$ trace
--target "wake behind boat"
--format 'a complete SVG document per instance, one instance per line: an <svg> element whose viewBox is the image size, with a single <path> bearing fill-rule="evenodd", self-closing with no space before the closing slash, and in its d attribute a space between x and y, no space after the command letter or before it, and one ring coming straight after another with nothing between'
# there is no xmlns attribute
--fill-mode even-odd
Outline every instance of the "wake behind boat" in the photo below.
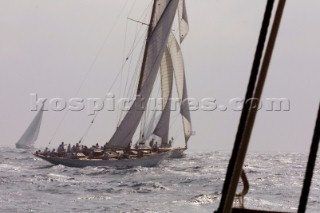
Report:
<svg viewBox="0 0 320 213"><path fill-rule="evenodd" d="M186 36L189 29L185 3L185 0L154 0L150 21L148 28L139 78L135 90L135 98L131 106L117 127L116 131L108 142L102 147L91 148L88 154L87 150L77 149L77 151L64 151L64 144L61 144L58 151L37 151L36 156L53 164L60 164L73 167L98 166L114 166L118 167L147 166L156 166L162 159L170 157L182 157L184 152L188 146L188 141L192 134L192 130L189 107L186 83L184 63L180 45ZM181 148L172 148L173 138L169 140L169 136L173 86L174 78L179 99L180 115L181 115L185 141L185 147ZM151 115L147 100L149 100L154 89L157 76L160 76L162 108L161 115L157 120L155 112ZM177 13L178 12L179 34L176 36L172 27ZM140 138L132 149L132 141L140 123ZM151 117L147 123L147 116Z"/></svg>

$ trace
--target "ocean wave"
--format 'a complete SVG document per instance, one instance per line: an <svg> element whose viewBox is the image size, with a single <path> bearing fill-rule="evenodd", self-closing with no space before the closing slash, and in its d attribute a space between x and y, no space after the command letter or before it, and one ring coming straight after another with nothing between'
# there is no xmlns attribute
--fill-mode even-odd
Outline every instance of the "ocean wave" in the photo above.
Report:
<svg viewBox="0 0 320 213"><path fill-rule="evenodd" d="M5 212L9 209L20 209L22 213L30 209L41 212L43 205L54 212L68 211L73 212L144 212L180 212L212 212L219 202L227 165L229 158L229 153L218 152L206 153L193 153L189 151L185 158L165 160L159 166L151 168L138 167L134 168L120 169L104 167L71 168L60 165L54 166L40 159L35 160L30 153L12 149L9 153L6 148L0 148L1 159L0 170L0 203L1 201L0 212ZM275 153L269 154L251 153L246 160L248 178L250 182L250 190L244 201L247 207L284 211L293 211L300 196L305 170L306 155ZM308 205L308 212L320 212L318 196L320 192L320 167L317 163Z"/></svg>
<svg viewBox="0 0 320 213"><path fill-rule="evenodd" d="M199 195L197 195L192 198L191 197L190 203L196 205L205 205L210 204L217 200L218 198L218 196L210 194L209 195L201 194Z"/></svg>
<svg viewBox="0 0 320 213"><path fill-rule="evenodd" d="M168 190L167 188L162 185L158 182L137 182L133 183L129 186L132 188L137 192L140 193L148 193L163 190Z"/></svg>
<svg viewBox="0 0 320 213"><path fill-rule="evenodd" d="M112 198L108 196L98 195L99 196L92 195L90 196L79 197L76 199L81 200L98 200L102 201L109 200Z"/></svg>

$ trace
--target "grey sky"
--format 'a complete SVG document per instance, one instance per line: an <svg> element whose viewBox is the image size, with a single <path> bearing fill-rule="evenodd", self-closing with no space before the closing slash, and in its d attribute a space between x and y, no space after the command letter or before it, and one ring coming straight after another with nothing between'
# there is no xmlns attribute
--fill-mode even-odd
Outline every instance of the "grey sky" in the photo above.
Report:
<svg viewBox="0 0 320 213"><path fill-rule="evenodd" d="M85 79L78 96L83 97L103 97L120 69L123 58L123 51L127 52L133 39L132 34L127 35L127 42L124 48L127 16L138 19L144 9L150 5L151 0L120 0L116 1L98 0L91 1L81 0L0 0L0 96L1 100L0 111L0 126L2 130L0 146L13 146L36 114L30 110L30 93L37 93L40 97L51 98L59 97L64 98L75 97L83 79ZM309 149L319 100L320 31L318 10L320 2L315 0L302 1L292 0L287 2L281 27L264 93L264 98L289 98L291 105L290 112L268 112L264 110L259 111L250 149L258 151L286 151L303 152ZM215 98L218 104L227 104L230 99L244 97L265 5L265 1L248 0L240 1L203 0L199 1L187 0L188 13L190 25L190 32L183 45L187 76L189 96L198 99L210 97ZM240 112L216 110L212 112L196 111L191 114L196 135L190 139L190 149L199 151L230 150L233 144L239 120ZM70 112L61 127L54 142L55 145L62 140L73 143L80 139L91 119L84 113ZM102 113L87 139L87 143L105 142L113 133L116 120L115 113ZM63 116L64 112L45 112L37 146L46 146ZM133 32L137 24L128 22L128 33Z"/></svg>

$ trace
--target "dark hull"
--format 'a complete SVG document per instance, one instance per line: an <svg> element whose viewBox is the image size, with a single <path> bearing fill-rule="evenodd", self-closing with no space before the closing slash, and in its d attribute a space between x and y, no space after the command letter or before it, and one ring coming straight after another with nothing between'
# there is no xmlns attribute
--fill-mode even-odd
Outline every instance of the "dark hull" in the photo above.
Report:
<svg viewBox="0 0 320 213"><path fill-rule="evenodd" d="M60 157L52 157L41 155L34 154L35 156L40 158L52 164L57 165L62 165L70 167L76 167L80 168L92 166L93 167L108 167L127 168L140 166L145 167L152 167L156 166L163 160L167 158L179 158L183 156L184 149L172 149L140 158L126 159L117 160L117 159L106 160L98 159L71 159Z"/></svg>

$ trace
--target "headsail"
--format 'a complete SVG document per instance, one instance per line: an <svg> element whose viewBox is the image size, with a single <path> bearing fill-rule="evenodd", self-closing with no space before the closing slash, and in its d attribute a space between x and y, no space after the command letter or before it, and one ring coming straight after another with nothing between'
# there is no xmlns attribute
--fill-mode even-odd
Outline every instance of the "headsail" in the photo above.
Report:
<svg viewBox="0 0 320 213"><path fill-rule="evenodd" d="M37 140L40 129L42 118L43 113L43 109L44 105L43 105L29 126L16 144L16 148L26 149L31 148L32 148L36 140Z"/></svg>
<svg viewBox="0 0 320 213"><path fill-rule="evenodd" d="M177 41L174 35L171 32L168 42L167 46L167 50L164 56L161 67L161 83L163 103L163 109L161 117L155 129L154 134L162 138L162 143L167 143L168 141L170 118L170 112L172 91L173 75L173 71L175 75L177 87L181 107L180 111L182 115L182 119L184 131L186 146L189 139L192 133L191 119L190 115L186 85L184 64L183 57L180 46ZM180 43L182 43L184 39L187 35L189 30L189 26L185 2L185 0L180 0L179 5L178 11L179 19L179 29Z"/></svg>
<svg viewBox="0 0 320 213"><path fill-rule="evenodd" d="M154 135L158 136L162 139L162 143L168 143L169 131L170 118L171 104L172 91L173 81L173 65L171 56L169 51L169 47L167 47L161 63L161 80L162 102L162 113L159 121L154 131Z"/></svg>
<svg viewBox="0 0 320 213"><path fill-rule="evenodd" d="M150 138L150 135L151 137L156 126L158 119L159 121L159 115L158 117L157 112L158 111L154 110L151 115L149 119L148 120L147 122L146 120L145 126L143 130L144 138L146 139Z"/></svg>
<svg viewBox="0 0 320 213"><path fill-rule="evenodd" d="M174 18L178 7L179 0L156 0L155 5L156 10L160 2L162 7L164 3L165 5L164 9L159 19L153 29L149 30L144 58L144 64L141 71L142 77L139 84L138 94L133 104L128 112L117 129L115 133L110 140L109 145L117 147L127 147L131 142L133 136L138 126L142 116L145 109L153 87L166 46L171 29ZM153 17L151 20L155 20Z"/></svg>
<svg viewBox="0 0 320 213"><path fill-rule="evenodd" d="M179 100L181 101L180 106L181 104L180 112L182 116L183 125L184 129L185 140L186 144L192 134L192 129L190 113L189 107L187 90L185 72L184 62L183 57L180 46L177 41L173 34L171 34L169 39L170 43L169 45L170 49L170 56L171 54L174 70L174 74L176 82L176 86L178 91Z"/></svg>

